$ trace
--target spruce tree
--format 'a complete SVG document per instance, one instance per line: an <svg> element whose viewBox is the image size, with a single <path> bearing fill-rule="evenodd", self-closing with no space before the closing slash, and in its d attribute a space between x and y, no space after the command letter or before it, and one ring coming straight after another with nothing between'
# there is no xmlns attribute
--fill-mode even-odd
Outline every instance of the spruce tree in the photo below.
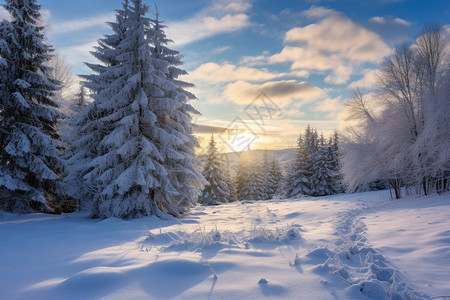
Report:
<svg viewBox="0 0 450 300"><path fill-rule="evenodd" d="M230 196L228 202L234 202L238 200L237 193L236 185L235 180L230 173L230 171L228 167L227 167L225 171L225 182L226 182L229 189L229 194Z"/></svg>
<svg viewBox="0 0 450 300"><path fill-rule="evenodd" d="M237 172L235 180L235 182L237 197L239 201L252 199L252 196L248 187L250 184L251 179L250 176L251 169L252 167L250 163L245 161L241 159L240 163L239 163Z"/></svg>
<svg viewBox="0 0 450 300"><path fill-rule="evenodd" d="M49 201L56 205L61 198L63 193L61 182L61 177L63 165L60 159L61 149L57 128L58 119L63 116L56 109L59 105L53 100L56 96L55 92L60 88L59 82L50 76L51 68L45 64L51 59L52 47L47 43L43 33L44 28L38 25L41 17L40 7L35 0L6 0L3 8L11 14L12 21L2 20L0 24L0 193L0 209L25 211L31 207L47 211Z"/></svg>
<svg viewBox="0 0 450 300"><path fill-rule="evenodd" d="M335 194L336 193L344 193L345 191L342 175L340 170L339 149L339 136L337 131L335 131L330 141L328 156L329 165L332 167L330 171L332 179L331 186Z"/></svg>
<svg viewBox="0 0 450 300"><path fill-rule="evenodd" d="M230 189L227 182L226 174L224 174L225 168L224 163L221 158L217 148L216 143L212 135L209 143L207 155L203 173L202 172L203 176L208 183L205 187L201 196L199 199L200 204L208 205L212 205L229 202L231 197L230 193Z"/></svg>
<svg viewBox="0 0 450 300"><path fill-rule="evenodd" d="M283 181L283 177L280 166L276 158L274 157L271 162L270 167L269 174L270 172L270 180L269 184L270 192L271 193L270 198L272 198L276 195L280 193L280 188L282 187Z"/></svg>
<svg viewBox="0 0 450 300"><path fill-rule="evenodd" d="M68 190L68 194L78 200L83 208L89 208L92 204L92 200L101 189L96 179L90 171L93 167L88 163L101 154L100 143L107 133L111 131L111 123L101 119L113 111L114 107L110 107L102 104L108 97L102 94L102 91L111 86L115 81L119 79L119 74L114 72L113 68L118 65L117 57L121 55L120 49L117 48L125 37L126 31L126 23L129 13L129 1L125 0L122 5L122 9L116 11L116 21L107 23L114 32L98 40L98 45L91 54L101 62L97 64L87 63L85 64L95 73L87 75L80 75L86 81L81 83L88 88L92 93L93 102L76 114L71 121L73 128L70 138L71 150L68 154L67 164L69 171L66 179Z"/></svg>
<svg viewBox="0 0 450 300"><path fill-rule="evenodd" d="M311 185L310 180L312 164L311 157L311 152L314 141L314 135L312 130L308 124L308 127L306 128L304 136L300 135L298 139L298 145L296 150L296 154L291 171L291 175L288 180L286 195L286 197L295 197L299 195L310 195L311 191Z"/></svg>
<svg viewBox="0 0 450 300"><path fill-rule="evenodd" d="M118 11L116 23L110 24L116 33L101 41L95 55L105 64L101 65L89 65L98 73L91 77L87 76L88 86L94 93L94 101L84 115L77 146L81 146L81 141L86 140L89 145L79 159L89 162L83 170L78 170L79 174L89 186L88 191L93 195L92 216L97 217L108 217L112 216L125 218L156 214L163 212L178 216L186 212L195 202L199 195L204 181L200 173L195 169L196 159L194 151L197 141L192 134L191 115L196 112L187 102L194 97L183 89L183 83L175 78L185 72L175 67L180 63L178 54L158 46L166 43L161 37L161 29L152 26L152 21L145 16L148 9L140 0L132 0L130 6L126 0L123 10ZM101 132L94 129L101 125Z"/></svg>
<svg viewBox="0 0 450 300"><path fill-rule="evenodd" d="M312 171L310 179L310 188L311 186L310 195L313 196L322 196L334 194L335 192L333 188L333 180L332 167L328 158L329 150L330 148L325 146L322 142L321 146L315 149L315 152L312 153Z"/></svg>
<svg viewBox="0 0 450 300"><path fill-rule="evenodd" d="M81 83L79 88L79 92L76 94L75 95L75 99L73 107L74 107L74 111L79 112L83 109L88 105L88 96L86 90L86 89L83 83Z"/></svg>
<svg viewBox="0 0 450 300"><path fill-rule="evenodd" d="M200 114L189 102L197 98L185 89L194 87L193 84L180 80L179 77L188 73L180 68L182 64L180 53L168 47L170 41L163 30L167 27L159 19L159 13L156 6L155 19L151 19L152 29L149 33L152 41L151 51L156 74L166 81L158 86L163 93L159 96L152 98L152 106L158 121L156 125L164 131L165 136L160 144L161 152L171 185L178 191L177 195L171 195L157 191L154 198L164 206L172 207L176 214L182 213L188 208L194 205L206 182L195 166L197 161L194 148L199 146L197 139L193 134L192 116Z"/></svg>

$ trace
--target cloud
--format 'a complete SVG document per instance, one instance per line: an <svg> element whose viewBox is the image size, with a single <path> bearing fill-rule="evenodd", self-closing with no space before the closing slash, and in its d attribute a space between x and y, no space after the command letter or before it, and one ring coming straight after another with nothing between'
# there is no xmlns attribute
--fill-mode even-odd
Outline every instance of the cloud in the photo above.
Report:
<svg viewBox="0 0 450 300"><path fill-rule="evenodd" d="M243 56L240 61L240 65L241 64L249 66L263 65L267 63L268 59L270 58L270 54L268 51L264 51L261 55L257 56Z"/></svg>
<svg viewBox="0 0 450 300"><path fill-rule="evenodd" d="M232 46L222 46L224 47L219 47L213 50L212 52L215 54L219 54L224 52L232 48L230 47Z"/></svg>
<svg viewBox="0 0 450 300"><path fill-rule="evenodd" d="M318 102L317 103L314 108L314 111L321 112L333 112L341 110L343 106L341 102L341 97L338 97L334 98L327 98Z"/></svg>
<svg viewBox="0 0 450 300"><path fill-rule="evenodd" d="M174 22L168 22L167 34L178 46L188 44L217 34L233 32L250 26L250 18L246 13L251 7L250 3L242 0L235 0L233 1L216 1L210 6L204 9L191 18L185 20Z"/></svg>
<svg viewBox="0 0 450 300"><path fill-rule="evenodd" d="M411 23L403 19L399 18L394 18L393 20L393 24L394 23L404 26L410 26L411 24Z"/></svg>
<svg viewBox="0 0 450 300"><path fill-rule="evenodd" d="M353 89L358 88L371 88L375 86L377 82L377 75L378 70L372 69L368 69L364 71L363 76L361 79L353 82L349 85L349 88Z"/></svg>
<svg viewBox="0 0 450 300"><path fill-rule="evenodd" d="M89 68L83 65L80 65L80 62L90 62L94 63L98 62L90 53L91 50L92 52L97 44L96 40L88 43L77 45L66 47L59 48L58 51L62 56L66 58L67 62L74 68L75 73L91 72L87 69Z"/></svg>
<svg viewBox="0 0 450 300"><path fill-rule="evenodd" d="M323 100L319 101L315 103L315 107L312 109L316 112L323 113L325 113L324 119L334 120L338 118L340 114L344 107L341 100L341 97L337 97L335 98L327 98Z"/></svg>
<svg viewBox="0 0 450 300"><path fill-rule="evenodd" d="M387 22L385 18L384 17L376 16L371 18L370 17L369 21L372 22L380 24L385 24Z"/></svg>
<svg viewBox="0 0 450 300"><path fill-rule="evenodd" d="M198 124L193 127L193 129L195 134L204 134L223 133L228 128L224 127L223 127L211 125Z"/></svg>
<svg viewBox="0 0 450 300"><path fill-rule="evenodd" d="M300 82L293 80L286 80L284 81L270 81L260 85L258 84L254 84L244 81L239 81L227 85L224 91L224 96L230 101L242 105L246 105L251 103L260 95L264 93L275 103L280 107L284 107L290 104L294 100L302 100L302 102L309 102L324 96L325 92L320 88L313 86L306 82Z"/></svg>
<svg viewBox="0 0 450 300"><path fill-rule="evenodd" d="M369 21L373 23L377 23L383 25L389 24L390 25L411 26L411 23L403 19L399 18L387 17L376 16L369 19Z"/></svg>
<svg viewBox="0 0 450 300"><path fill-rule="evenodd" d="M378 64L382 58L390 53L390 49L377 34L362 27L354 23L349 19L341 14L335 13L319 22L303 27L297 27L288 31L285 36L285 43L287 44L280 53L275 54L268 58L268 64L285 63L291 63L291 69L296 70L303 69L322 72L325 71L333 72L325 77L325 82L333 84L342 84L346 83L354 72L355 68L366 63Z"/></svg>
<svg viewBox="0 0 450 300"><path fill-rule="evenodd" d="M226 63L221 65L214 63L207 63L200 66L189 74L192 80L199 80L207 82L213 82L217 83L222 82L229 82L242 80L243 81L249 81L254 82L272 80L278 78L291 76L292 77L305 77L309 74L305 72L277 73L273 73L265 69L258 69L244 66L240 67Z"/></svg>
<svg viewBox="0 0 450 300"><path fill-rule="evenodd" d="M319 53L338 54L343 58L361 61L377 62L390 50L387 46L376 33L370 31L354 23L349 19L343 16L334 15L323 20L320 23L312 24L302 28L294 28L287 32L285 39L285 43L300 45L304 45L309 49L315 50Z"/></svg>
<svg viewBox="0 0 450 300"><path fill-rule="evenodd" d="M325 8L323 7L313 6L309 9L301 12L301 15L312 19L316 19L316 18L320 19L326 17L327 17L336 13L334 10Z"/></svg>
<svg viewBox="0 0 450 300"><path fill-rule="evenodd" d="M105 13L107 14L102 14L92 17L86 18L76 19L60 22L49 22L49 33L53 35L64 34L80 31L95 27L96 29L100 26L107 27L107 22L110 22L114 20L114 13Z"/></svg>

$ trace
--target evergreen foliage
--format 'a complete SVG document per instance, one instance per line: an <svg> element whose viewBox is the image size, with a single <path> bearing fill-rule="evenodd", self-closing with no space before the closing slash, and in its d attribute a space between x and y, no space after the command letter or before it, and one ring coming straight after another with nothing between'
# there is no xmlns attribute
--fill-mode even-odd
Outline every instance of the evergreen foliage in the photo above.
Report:
<svg viewBox="0 0 450 300"><path fill-rule="evenodd" d="M168 43L158 19L152 20L145 16L148 9L140 0L132 0L130 6L128 1L123 2L123 9L117 11L116 22L110 24L114 33L101 40L94 54L102 63L98 65L92 64L87 65L97 74L86 76L86 86L94 92L93 96L94 102L79 116L73 155L70 160L72 165L85 161L85 167L77 169L71 179L86 187L83 191L84 197L93 198L91 208L93 217L120 217L125 218L156 214L163 212L178 216L186 212L195 202L203 186L204 180L201 175L195 168L196 159L194 148L197 144L196 138L192 135L191 114L198 112L187 102L195 97L183 89L191 85L176 79L186 72L176 67L181 64L179 53L164 46Z"/></svg>
<svg viewBox="0 0 450 300"><path fill-rule="evenodd" d="M323 136L319 138L316 130L313 130L308 124L304 134L299 136L298 145L286 187L286 197L295 197L300 195L319 196L329 195L343 192L343 188L340 177L338 157L338 136L336 132L327 144Z"/></svg>
<svg viewBox="0 0 450 300"><path fill-rule="evenodd" d="M83 109L88 105L88 97L86 89L84 85L84 84L81 83L79 88L79 92L76 94L75 95L74 107L74 111L79 112Z"/></svg>
<svg viewBox="0 0 450 300"><path fill-rule="evenodd" d="M61 159L61 148L57 128L57 123L62 114L57 111L58 104L53 100L56 96L56 92L60 87L58 81L50 76L51 68L45 64L51 59L52 47L47 43L43 33L44 28L38 25L41 16L40 9L35 0L6 0L6 4L2 6L11 16L12 21L2 20L0 24L0 193L0 209L12 211L27 211L30 207L42 210L50 210L48 204L59 206L58 199L62 199L63 189L61 182L61 177L63 166Z"/></svg>
<svg viewBox="0 0 450 300"><path fill-rule="evenodd" d="M269 174L270 177L268 185L270 189L270 199L277 195L281 194L281 188L282 188L284 184L284 180L283 175L281 171L281 168L276 158L273 158L270 164Z"/></svg>
<svg viewBox="0 0 450 300"><path fill-rule="evenodd" d="M255 161L253 162L245 162L241 161L238 167L236 179L237 200L267 200L272 199L274 195L278 192L281 185L282 177L281 170L275 158L274 158L270 164L266 152L262 162Z"/></svg>
<svg viewBox="0 0 450 300"><path fill-rule="evenodd" d="M202 174L205 179L208 183L205 187L201 196L199 199L199 204L210 205L214 205L222 203L226 203L232 201L232 194L229 187L228 182L225 165L219 153L213 136L212 135L209 143L207 155L203 173Z"/></svg>

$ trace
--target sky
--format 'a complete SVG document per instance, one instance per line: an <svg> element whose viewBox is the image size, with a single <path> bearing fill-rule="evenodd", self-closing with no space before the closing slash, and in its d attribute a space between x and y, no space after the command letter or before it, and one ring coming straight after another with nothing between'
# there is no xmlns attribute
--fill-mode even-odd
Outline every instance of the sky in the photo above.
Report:
<svg viewBox="0 0 450 300"><path fill-rule="evenodd" d="M199 99L192 103L203 114L194 119L197 126L195 131L203 147L213 133L222 151L238 151L246 149L280 149L294 147L298 136L308 123L326 136L344 126L343 102L351 96L351 90L357 87L369 90L374 87L377 66L392 52L396 45L414 40L426 22L439 22L450 35L450 0L286 0L282 1L264 0L155 0L162 20L168 27L165 32L174 42L169 46L183 54L184 67L190 74L182 79L197 85L193 91ZM86 74L91 72L82 62L96 62L89 52L99 38L112 32L106 22L114 20L114 10L121 8L121 0L38 0L48 24L48 36L55 49L62 55L73 68L76 74ZM150 16L154 9L154 1L143 1L150 6Z"/></svg>

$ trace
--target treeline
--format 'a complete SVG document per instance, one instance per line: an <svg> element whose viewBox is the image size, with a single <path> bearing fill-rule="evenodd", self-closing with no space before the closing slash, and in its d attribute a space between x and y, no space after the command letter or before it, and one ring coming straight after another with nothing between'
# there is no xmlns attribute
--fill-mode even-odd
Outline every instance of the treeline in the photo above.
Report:
<svg viewBox="0 0 450 300"><path fill-rule="evenodd" d="M289 167L283 169L276 157L269 159L266 151L262 160L244 158L239 162L235 176L231 176L226 164L223 154L219 153L213 136L210 141L203 165L203 175L208 183L204 190L199 202L207 205L231 202L237 200L267 200L277 197L296 197L301 195L314 196L323 196L345 192L340 171L339 160L338 135L336 131L333 136L326 140L323 135L318 135L317 130L307 126L304 133L299 136L297 147L288 162Z"/></svg>

